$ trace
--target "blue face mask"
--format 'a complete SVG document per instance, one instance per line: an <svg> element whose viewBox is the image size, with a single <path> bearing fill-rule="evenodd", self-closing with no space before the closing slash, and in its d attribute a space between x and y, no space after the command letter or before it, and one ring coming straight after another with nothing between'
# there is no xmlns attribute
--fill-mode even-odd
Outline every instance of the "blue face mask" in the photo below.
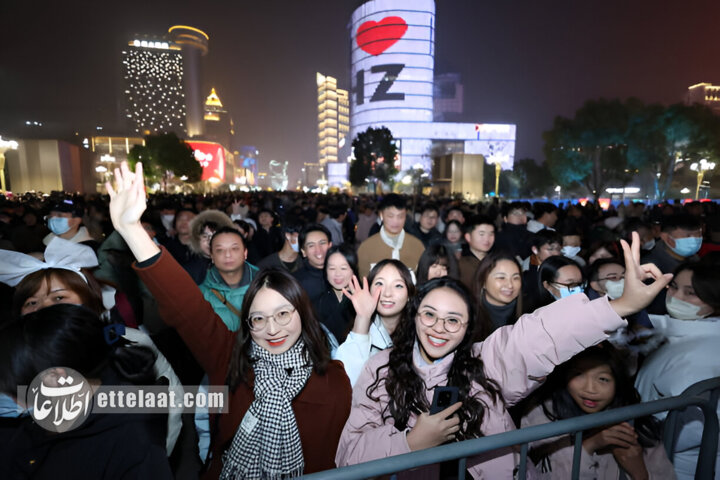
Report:
<svg viewBox="0 0 720 480"><path fill-rule="evenodd" d="M61 235L68 232L70 229L68 218L62 217L51 217L48 221L48 228L56 235Z"/></svg>
<svg viewBox="0 0 720 480"><path fill-rule="evenodd" d="M553 294L553 296L556 300L559 299L565 298L575 294L583 293L583 287L581 286L571 287L564 287L558 288L559 293L560 291L560 296L559 298Z"/></svg>
<svg viewBox="0 0 720 480"><path fill-rule="evenodd" d="M682 257L688 257L692 256L698 252L702 244L702 237L688 237L686 238L680 238L674 239L675 243L675 247L669 247L673 252Z"/></svg>

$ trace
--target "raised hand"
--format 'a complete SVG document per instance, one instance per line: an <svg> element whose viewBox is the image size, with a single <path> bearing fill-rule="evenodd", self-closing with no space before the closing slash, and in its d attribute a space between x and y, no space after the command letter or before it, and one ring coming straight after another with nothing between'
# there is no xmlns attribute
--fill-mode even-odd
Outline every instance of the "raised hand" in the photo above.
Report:
<svg viewBox="0 0 720 480"><path fill-rule="evenodd" d="M110 199L110 215L114 228L120 232L125 228L140 223L140 218L146 207L146 202L143 171L141 162L138 162L134 173L130 171L127 162L122 162L119 169L114 170L115 185L114 189L110 182L105 183Z"/></svg>
<svg viewBox="0 0 720 480"><path fill-rule="evenodd" d="M626 271L625 276L625 283L623 294L620 298L609 302L620 317L625 317L639 311L648 306L673 278L672 274L662 274L654 264L640 264L640 250L641 242L637 232L633 232L631 247L625 240L621 240L624 255ZM649 279L654 280L649 285L643 282Z"/></svg>
<svg viewBox="0 0 720 480"><path fill-rule="evenodd" d="M407 435L407 439L408 445L412 451L438 446L448 441L454 440L456 435L460 428L459 426L460 422L459 417L456 413L462 405L462 402L458 402L435 414L431 415L427 412L420 414L415 425Z"/></svg>
<svg viewBox="0 0 720 480"><path fill-rule="evenodd" d="M367 334L381 294L381 289L377 288L371 292L366 276L364 277L362 287L355 275L351 280L351 289L343 288L342 292L352 303L356 313L356 318L352 331L356 333Z"/></svg>
<svg viewBox="0 0 720 480"><path fill-rule="evenodd" d="M130 171L126 162L122 162L120 168L114 170L115 182L114 188L108 181L106 187L110 197L110 214L113 225L126 242L138 261L144 261L155 255L160 251L141 225L140 220L142 214L146 208L146 202L142 164L138 162L134 173Z"/></svg>

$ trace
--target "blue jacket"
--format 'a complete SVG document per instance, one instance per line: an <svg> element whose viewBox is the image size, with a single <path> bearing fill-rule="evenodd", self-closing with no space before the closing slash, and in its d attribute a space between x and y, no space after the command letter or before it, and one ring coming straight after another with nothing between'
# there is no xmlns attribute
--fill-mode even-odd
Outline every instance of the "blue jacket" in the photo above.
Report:
<svg viewBox="0 0 720 480"><path fill-rule="evenodd" d="M214 265L209 269L204 281L199 285L204 297L211 305L213 309L221 318L230 331L238 331L240 327L240 321L238 314L241 310L244 296L251 282L259 272L258 268L246 262L244 265L243 275L240 287L232 288L222 279L218 270ZM228 305L229 303L238 313L234 312ZM214 294L213 290L218 293Z"/></svg>

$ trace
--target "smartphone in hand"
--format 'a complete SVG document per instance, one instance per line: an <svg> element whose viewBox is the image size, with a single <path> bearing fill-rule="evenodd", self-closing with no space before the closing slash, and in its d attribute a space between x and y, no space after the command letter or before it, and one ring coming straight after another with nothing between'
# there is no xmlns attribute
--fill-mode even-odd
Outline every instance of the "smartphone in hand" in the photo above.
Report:
<svg viewBox="0 0 720 480"><path fill-rule="evenodd" d="M459 396L459 387L446 386L442 387L435 387L433 398L429 413L432 415L441 411L458 402Z"/></svg>

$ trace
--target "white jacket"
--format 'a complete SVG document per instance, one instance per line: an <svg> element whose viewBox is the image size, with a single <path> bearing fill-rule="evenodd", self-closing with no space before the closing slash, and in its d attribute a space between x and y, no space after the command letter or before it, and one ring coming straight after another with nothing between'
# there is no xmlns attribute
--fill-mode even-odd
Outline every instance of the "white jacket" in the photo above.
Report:
<svg viewBox="0 0 720 480"><path fill-rule="evenodd" d="M700 381L720 376L720 361L718 361L717 351L720 344L720 317L707 318L692 321L675 319L667 315L649 315L654 327L664 335L668 341L647 358L639 372L636 381L636 387L644 402L679 395L688 387ZM692 410L681 416L682 425L674 453L674 465L679 480L694 479L702 432L701 413ZM716 464L716 479L720 479L720 455ZM659 415L662 419L666 414Z"/></svg>
<svg viewBox="0 0 720 480"><path fill-rule="evenodd" d="M352 332L349 333L345 341L337 349L334 353L333 358L342 362L352 385L354 385L368 359L375 354L392 346L392 341L390 335L387 331L379 316L376 316L369 329L369 333L365 335Z"/></svg>

